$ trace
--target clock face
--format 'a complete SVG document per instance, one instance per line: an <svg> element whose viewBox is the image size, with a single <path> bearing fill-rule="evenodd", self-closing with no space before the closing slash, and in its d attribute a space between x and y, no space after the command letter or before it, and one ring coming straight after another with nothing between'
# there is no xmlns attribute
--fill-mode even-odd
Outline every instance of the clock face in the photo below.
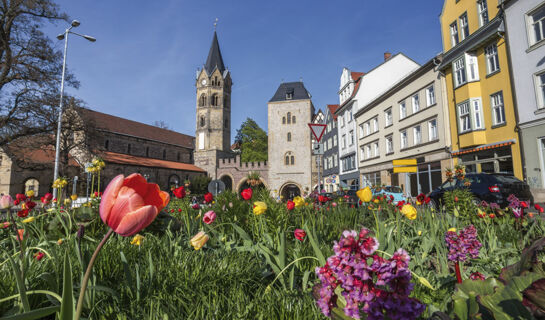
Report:
<svg viewBox="0 0 545 320"><path fill-rule="evenodd" d="M203 79L201 83L202 83L203 86L206 85L207 81L206 79Z"/></svg>

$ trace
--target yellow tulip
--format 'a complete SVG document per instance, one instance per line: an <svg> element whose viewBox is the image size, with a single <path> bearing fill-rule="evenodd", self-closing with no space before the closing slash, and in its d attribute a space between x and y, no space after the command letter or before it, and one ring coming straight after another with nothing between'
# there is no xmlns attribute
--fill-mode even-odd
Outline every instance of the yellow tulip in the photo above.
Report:
<svg viewBox="0 0 545 320"><path fill-rule="evenodd" d="M457 229L453 227L451 228L450 228L446 231L452 232L456 232L457 230Z"/></svg>
<svg viewBox="0 0 545 320"><path fill-rule="evenodd" d="M260 215L266 212L267 208L267 206L265 202L257 201L253 203L255 204L254 205L253 212L256 215Z"/></svg>
<svg viewBox="0 0 545 320"><path fill-rule="evenodd" d="M145 238L142 235L138 234L136 234L131 241L131 243L129 244L140 246L142 241Z"/></svg>
<svg viewBox="0 0 545 320"><path fill-rule="evenodd" d="M293 201L295 205L296 208L303 206L305 203L304 199L302 197L298 196L294 197Z"/></svg>
<svg viewBox="0 0 545 320"><path fill-rule="evenodd" d="M30 223L34 221L35 221L35 217L29 217L25 219L21 222L26 223Z"/></svg>
<svg viewBox="0 0 545 320"><path fill-rule="evenodd" d="M27 191L26 192L26 196L30 198L32 198L35 194L33 190L29 190Z"/></svg>
<svg viewBox="0 0 545 320"><path fill-rule="evenodd" d="M422 231L420 229L418 232L418 236L421 236L422 235Z"/></svg>
<svg viewBox="0 0 545 320"><path fill-rule="evenodd" d="M401 212L401 213L407 217L408 219L412 220L416 219L417 215L417 210L413 206L409 204L406 204L402 207Z"/></svg>
<svg viewBox="0 0 545 320"><path fill-rule="evenodd" d="M195 235L190 241L190 244L195 248L193 249L198 250L202 248L206 243L209 239L209 236L203 231L201 231Z"/></svg>
<svg viewBox="0 0 545 320"><path fill-rule="evenodd" d="M361 201L364 202L370 202L372 198L372 192L370 188L368 187L366 187L366 188L358 190L356 193L356 194Z"/></svg>
<svg viewBox="0 0 545 320"><path fill-rule="evenodd" d="M65 205L69 205L71 203L71 199L67 198L65 200L64 198L64 203Z"/></svg>
<svg viewBox="0 0 545 320"><path fill-rule="evenodd" d="M60 245L63 243L63 239L58 239L57 244Z"/></svg>
<svg viewBox="0 0 545 320"><path fill-rule="evenodd" d="M76 199L78 198L77 194L72 194L70 197L72 201L78 200Z"/></svg>

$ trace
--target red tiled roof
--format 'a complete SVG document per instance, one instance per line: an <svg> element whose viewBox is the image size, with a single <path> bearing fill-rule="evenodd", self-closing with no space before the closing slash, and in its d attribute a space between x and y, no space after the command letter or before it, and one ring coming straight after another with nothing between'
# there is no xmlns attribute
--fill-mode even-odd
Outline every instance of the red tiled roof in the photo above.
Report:
<svg viewBox="0 0 545 320"><path fill-rule="evenodd" d="M358 81L359 78L365 74L364 72L351 72L351 76L354 81Z"/></svg>
<svg viewBox="0 0 545 320"><path fill-rule="evenodd" d="M206 171L192 164L149 158L141 157L105 151L101 153L102 159L106 162L139 166L151 167L160 168L164 168L187 171L202 172Z"/></svg>
<svg viewBox="0 0 545 320"><path fill-rule="evenodd" d="M362 76L366 73L360 72L351 72L353 79L355 74L360 74L360 75L357 79L353 80L355 81L355 84L354 89L350 97L344 101L342 105L340 107L344 106L346 104L350 101L351 101L358 91L359 87L361 83L361 76Z"/></svg>
<svg viewBox="0 0 545 320"><path fill-rule="evenodd" d="M327 107L334 120L337 120L337 114L336 116L335 112L339 107L339 105L337 104L330 104L332 105L327 105Z"/></svg>
<svg viewBox="0 0 545 320"><path fill-rule="evenodd" d="M32 137L24 137L12 142L5 148L9 155L18 161L26 163L45 165L50 165L52 166L55 160L55 147L49 143L53 141L46 136L34 136ZM76 167L80 166L73 156L69 154L68 165Z"/></svg>
<svg viewBox="0 0 545 320"><path fill-rule="evenodd" d="M128 135L175 145L193 149L194 147L194 137L176 132L171 130L165 129L150 125L107 114L84 108L79 108L84 117L87 117L92 120L97 128L110 132Z"/></svg>

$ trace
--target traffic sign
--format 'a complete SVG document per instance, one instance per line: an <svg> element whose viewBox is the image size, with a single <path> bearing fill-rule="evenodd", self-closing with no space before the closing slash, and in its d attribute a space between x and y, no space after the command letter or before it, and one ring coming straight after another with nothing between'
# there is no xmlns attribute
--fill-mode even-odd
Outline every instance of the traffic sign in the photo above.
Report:
<svg viewBox="0 0 545 320"><path fill-rule="evenodd" d="M226 187L223 181L221 180L213 180L209 183L208 187L208 191L212 193L215 196L224 191Z"/></svg>
<svg viewBox="0 0 545 320"><path fill-rule="evenodd" d="M320 142L321 139L324 133L326 128L326 124L309 123L308 126L310 127L311 131L314 136L316 140L316 142Z"/></svg>
<svg viewBox="0 0 545 320"><path fill-rule="evenodd" d="M403 159L399 160L392 160L393 166L397 166L412 165L412 166L417 165L417 160L415 159Z"/></svg>
<svg viewBox="0 0 545 320"><path fill-rule="evenodd" d="M323 145L322 143L316 143L314 144L313 145L313 154L316 155L322 155L324 154L324 150Z"/></svg>
<svg viewBox="0 0 545 320"><path fill-rule="evenodd" d="M394 167L393 169L393 173L416 173L417 171L417 166L407 166L405 167Z"/></svg>

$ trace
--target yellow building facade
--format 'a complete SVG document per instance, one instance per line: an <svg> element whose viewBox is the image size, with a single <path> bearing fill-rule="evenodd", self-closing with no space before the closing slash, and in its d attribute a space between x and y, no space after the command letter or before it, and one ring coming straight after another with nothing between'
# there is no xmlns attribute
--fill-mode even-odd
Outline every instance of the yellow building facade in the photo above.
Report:
<svg viewBox="0 0 545 320"><path fill-rule="evenodd" d="M497 6L497 0L445 0L440 19L444 53L443 58L438 67L445 75L446 81L449 116L451 125L452 147L451 153L458 163L465 165L467 172L500 172L511 173L523 180L520 144L517 128L517 116L513 100L503 17Z"/></svg>

